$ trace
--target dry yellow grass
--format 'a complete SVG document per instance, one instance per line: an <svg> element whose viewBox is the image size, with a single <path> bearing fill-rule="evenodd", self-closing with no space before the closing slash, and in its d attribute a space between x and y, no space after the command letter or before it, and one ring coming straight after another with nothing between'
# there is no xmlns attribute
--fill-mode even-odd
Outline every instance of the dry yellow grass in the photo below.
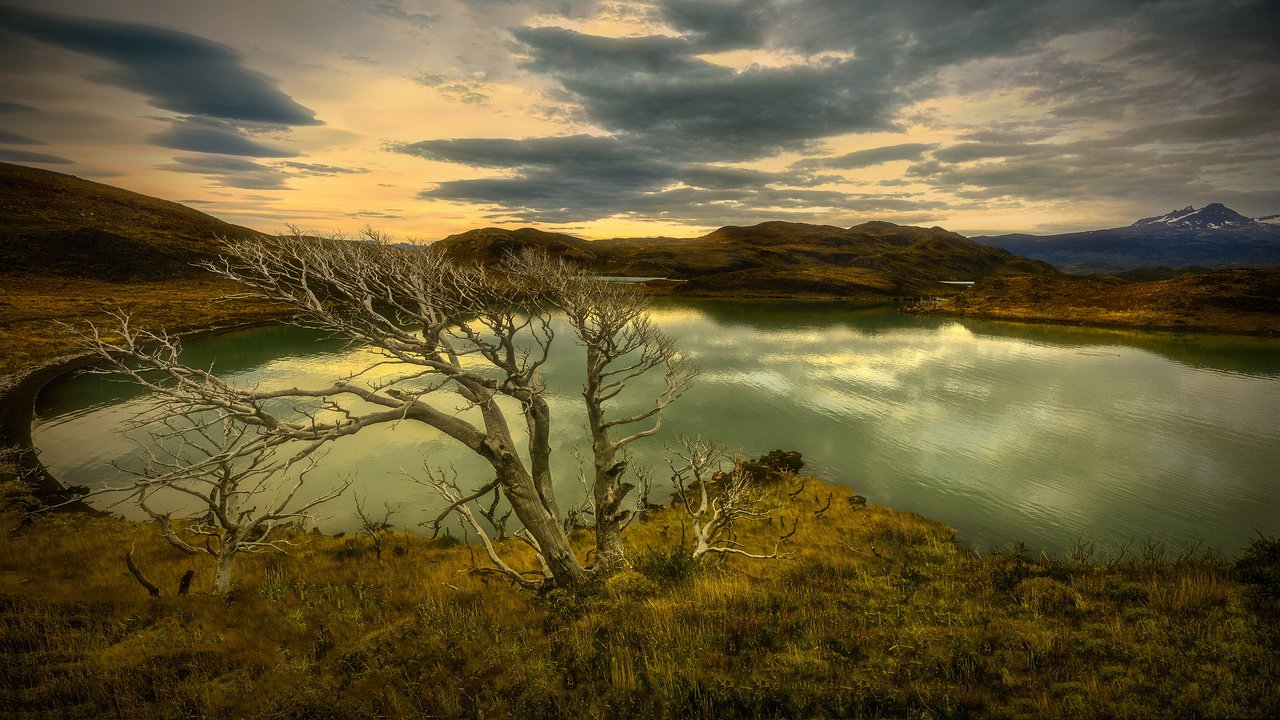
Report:
<svg viewBox="0 0 1280 720"><path fill-rule="evenodd" d="M631 715L665 717L792 716L945 716L1064 717L1267 716L1279 709L1273 621L1250 609L1248 589L1232 581L1230 565L1212 558L1161 558L1154 551L1116 562L1021 557L1014 553L979 558L953 546L951 529L909 513L842 502L849 490L810 480L805 494L778 502L781 515L800 521L785 561L715 560L695 565L679 553L681 509L667 508L628 528L625 536L636 568L592 590L534 595L513 590L505 581L473 572L471 549L400 532L386 538L381 562L368 539L299 533L290 555L246 557L238 561L238 589L229 603L203 593L211 579L208 564L172 550L149 528L109 518L51 515L0 539L0 648L7 656L0 711L27 716L395 717L442 716L526 717ZM141 566L167 593L153 600L126 574L121 556L135 539ZM777 522L740 526L738 539L748 547L771 547ZM194 597L174 597L178 577L189 567L197 568ZM520 543L506 543L503 551L530 563ZM830 510L817 516L828 492L836 496ZM578 532L579 551L585 552L589 536Z"/></svg>
<svg viewBox="0 0 1280 720"><path fill-rule="evenodd" d="M57 324L90 321L111 322L108 313L120 309L130 312L144 326L178 332L230 326L279 317L282 311L273 306L244 301L223 301L219 299L238 291L238 286L231 282L213 278L117 283L83 279L28 276L24 277L5 276L0 283L0 376L76 351L73 339Z"/></svg>
<svg viewBox="0 0 1280 720"><path fill-rule="evenodd" d="M1226 270L1184 275L1164 280L1128 282L1114 278L1061 275L989 277L966 292L917 307L916 311L1010 320L1191 331L1273 335L1280 333L1280 270Z"/></svg>

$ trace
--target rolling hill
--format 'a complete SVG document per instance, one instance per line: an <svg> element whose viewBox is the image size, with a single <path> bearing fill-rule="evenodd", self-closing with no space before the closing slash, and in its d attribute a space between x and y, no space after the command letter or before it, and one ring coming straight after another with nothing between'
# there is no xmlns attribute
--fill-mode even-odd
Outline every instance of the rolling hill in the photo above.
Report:
<svg viewBox="0 0 1280 720"><path fill-rule="evenodd" d="M834 296L881 299L940 294L955 290L941 281L973 281L994 274L1056 274L1049 265L976 243L944 229L903 226L875 221L846 228L834 226L774 221L751 226L727 226L696 238L627 238L591 241L531 229L509 230L490 228L449 236L432 247L455 257L492 261L526 247L536 247L579 262L607 275L662 277L685 282L667 287L673 294L742 296Z"/></svg>
<svg viewBox="0 0 1280 720"><path fill-rule="evenodd" d="M0 273L15 275L53 275L112 280L192 277L203 273L191 264L216 254L220 246L218 238L251 235L255 231L234 225L182 205L60 173L0 162Z"/></svg>

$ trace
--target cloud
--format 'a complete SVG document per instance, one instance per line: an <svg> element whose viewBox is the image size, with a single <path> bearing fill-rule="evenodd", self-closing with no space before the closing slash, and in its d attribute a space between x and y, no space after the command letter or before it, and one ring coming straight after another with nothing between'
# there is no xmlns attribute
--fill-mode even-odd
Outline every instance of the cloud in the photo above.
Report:
<svg viewBox="0 0 1280 720"><path fill-rule="evenodd" d="M52 164L70 164L74 161L59 156L13 149L4 148L0 148L0 161L23 163Z"/></svg>
<svg viewBox="0 0 1280 720"><path fill-rule="evenodd" d="M1277 179L1263 152L1280 134L1280 56L1274 36L1257 28L1277 26L1276 12L1260 2L1201 0L1083 0L1071 3L1030 3L1023 0L885 0L652 0L661 26L642 13L646 35L608 37L539 22L510 31L524 70L553 85L558 111L594 134L546 138L460 138L393 145L390 149L441 162L494 170L493 176L436 183L420 195L480 205L495 216L563 224L618 215L719 221L803 209L828 216L863 210L925 217L943 202L975 209L981 204L1151 198L1262 186ZM833 137L888 130L906 134L904 142L834 156L804 158L779 173L744 166L789 150L812 154ZM842 193L839 172L906 160L914 163L903 178L881 181L884 189L924 183L931 195ZM417 81L463 100L478 89L457 73L423 73ZM1239 67L1232 67L1231 39L1242 42ZM921 129L930 142L907 142Z"/></svg>
<svg viewBox="0 0 1280 720"><path fill-rule="evenodd" d="M364 9L371 14L378 15L407 23L418 28L423 29L430 27L435 20L435 16L423 13L411 12L405 10L402 2L398 0L375 0L356 3L356 6Z"/></svg>
<svg viewBox="0 0 1280 720"><path fill-rule="evenodd" d="M27 105L3 100L0 100L0 114L27 112L40 112L35 108Z"/></svg>
<svg viewBox="0 0 1280 720"><path fill-rule="evenodd" d="M611 132L641 137L645 144L663 152L721 160L745 160L770 155L784 149L798 149L816 139L846 132L892 129L892 113L909 99L896 87L893 69L880 57L845 59L780 67L753 67L738 71L695 57L700 48L687 40L673 37L607 38L554 28L521 28L513 33L527 54L526 69L549 74L580 107L587 118Z"/></svg>
<svg viewBox="0 0 1280 720"><path fill-rule="evenodd" d="M1139 144L1155 142L1186 143L1200 143L1246 139L1264 135L1280 135L1280 82L1251 92L1242 94L1198 108L1203 116L1148 125L1131 129L1120 137L1124 142Z"/></svg>
<svg viewBox="0 0 1280 720"><path fill-rule="evenodd" d="M668 23L693 35L702 47L712 50L762 46L768 33L768 26L772 19L771 4L764 0L665 0L659 3L662 15Z"/></svg>
<svg viewBox="0 0 1280 720"><path fill-rule="evenodd" d="M933 159L948 163L958 163L990 158L1016 157L1030 155L1041 155L1055 152L1050 146L1038 144L1015 143L975 142L952 145L932 153Z"/></svg>
<svg viewBox="0 0 1280 720"><path fill-rule="evenodd" d="M426 141L396 146L390 149L431 160L458 163L473 167L510 169L511 176L440 182L418 194L422 198L461 201L490 208L494 218L524 222L562 223L616 216L652 217L703 224L756 221L779 216L808 220L818 213L845 218L851 213L876 209L885 212L930 209L937 203L902 194L852 195L830 190L812 190L790 183L787 174L766 172L747 168L682 161L653 153L643 145L612 137L580 135L524 139L465 139Z"/></svg>
<svg viewBox="0 0 1280 720"><path fill-rule="evenodd" d="M238 121L296 126L320 124L313 112L285 95L271 78L244 66L242 56L227 46L182 32L149 25L94 19L0 5L0 19L5 29L55 46L108 61L113 67L89 79L140 93L155 107L186 115L196 115Z"/></svg>
<svg viewBox="0 0 1280 720"><path fill-rule="evenodd" d="M476 79L435 72L425 72L417 75L413 78L415 82L435 90L441 94L468 104L479 104L489 101L488 90L492 87L489 83Z"/></svg>
<svg viewBox="0 0 1280 720"><path fill-rule="evenodd" d="M371 172L365 168L346 168L324 164L289 161L282 161L273 163L277 167L288 168L294 170L299 174L311 176L328 176L348 174L365 174Z"/></svg>
<svg viewBox="0 0 1280 720"><path fill-rule="evenodd" d="M936 144L907 143L855 151L834 157L810 159L796 162L792 165L793 169L804 170L818 168L829 168L852 169L867 167L893 161L919 159L924 153L937 147Z"/></svg>
<svg viewBox="0 0 1280 720"><path fill-rule="evenodd" d="M198 174L214 178L221 187L267 190L287 189L285 185L287 174L268 166L249 160L227 157L205 156L179 156L173 158L173 163L158 166L158 169L174 172Z"/></svg>
<svg viewBox="0 0 1280 720"><path fill-rule="evenodd" d="M1213 198L1230 187L1215 186L1204 179L1225 168L1233 168L1231 175L1239 179L1268 175L1277 160L1276 154L1260 156L1249 152L1230 153L1129 147L1117 138L1058 144L1044 143L1030 146L1020 157L1005 157L997 161L957 164L934 161L915 166L907 173L932 186L936 190L971 200L1071 201L1131 199L1145 206L1163 207L1185 204L1196 198Z"/></svg>
<svg viewBox="0 0 1280 720"><path fill-rule="evenodd" d="M45 145L45 142L16 133L2 129L0 129L0 144L38 145Z"/></svg>
<svg viewBox="0 0 1280 720"><path fill-rule="evenodd" d="M378 211L363 211L358 211L345 213L348 217L359 218L390 219L399 219L404 217L404 215Z"/></svg>
<svg viewBox="0 0 1280 720"><path fill-rule="evenodd" d="M300 153L287 148L258 142L247 137L242 129L226 122L194 117L169 120L171 127L148 137L148 141L160 147L197 152L256 157L294 157Z"/></svg>

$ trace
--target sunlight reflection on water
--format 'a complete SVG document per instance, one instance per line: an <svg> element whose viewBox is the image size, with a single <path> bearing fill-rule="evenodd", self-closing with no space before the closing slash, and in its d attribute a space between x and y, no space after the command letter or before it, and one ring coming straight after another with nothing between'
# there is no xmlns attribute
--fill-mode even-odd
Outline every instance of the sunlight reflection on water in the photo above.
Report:
<svg viewBox="0 0 1280 720"><path fill-rule="evenodd" d="M662 433L636 446L635 461L661 468L662 445L680 434L704 434L755 455L777 447L802 451L810 470L850 486L873 501L909 509L959 528L960 538L982 548L1018 541L1060 552L1078 535L1113 542L1150 535L1198 541L1234 553L1257 529L1276 533L1280 491L1274 470L1280 463L1280 341L970 323L824 305L710 302L659 304L653 317L706 370L692 390L672 407ZM133 442L112 430L146 403L129 387L84 377L59 383L42 394L34 438L55 475L68 482L93 485L112 475L109 461L137 462ZM436 464L453 463L462 477L478 483L489 475L486 466L434 430L412 422L372 429L334 445L316 485L353 474L367 503L403 502L396 524L413 527L436 502L401 475L421 467L424 453ZM320 384L361 369L371 356L293 328L260 328L190 343L193 364L213 362L245 385ZM545 371L555 425L553 440L562 493L578 496L571 449L581 446L580 350L561 327L560 340ZM349 497L327 508L326 530L350 529L354 521ZM655 380L637 385L630 407L639 409L657 386Z"/></svg>

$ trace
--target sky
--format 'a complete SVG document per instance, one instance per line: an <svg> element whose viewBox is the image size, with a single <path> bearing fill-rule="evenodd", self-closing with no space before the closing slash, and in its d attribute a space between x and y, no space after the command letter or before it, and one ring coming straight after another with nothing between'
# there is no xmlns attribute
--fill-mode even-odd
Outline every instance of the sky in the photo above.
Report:
<svg viewBox="0 0 1280 720"><path fill-rule="evenodd" d="M480 226L535 227L589 238L701 234L717 227L780 220L848 226L870 220L943 227L969 235L1008 232L1052 233L1119 226L1178 208L1221 202L1250 217L1280 213L1280 3L1273 0L538 0L111 0L0 0L0 160L64 172L189 205L228 221L272 232L291 222L309 230L354 232L367 224L403 239L432 240Z"/></svg>

